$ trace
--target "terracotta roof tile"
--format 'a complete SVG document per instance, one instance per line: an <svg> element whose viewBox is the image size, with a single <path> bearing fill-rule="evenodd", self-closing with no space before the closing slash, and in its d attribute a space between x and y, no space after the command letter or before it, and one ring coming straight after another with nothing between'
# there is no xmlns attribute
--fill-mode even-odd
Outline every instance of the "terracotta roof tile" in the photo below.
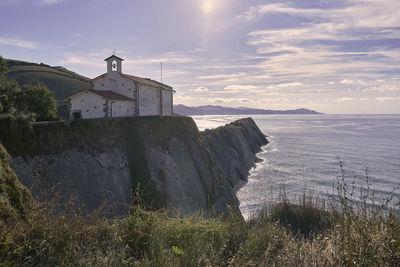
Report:
<svg viewBox="0 0 400 267"><path fill-rule="evenodd" d="M93 90L89 89L86 91L88 91L101 96L108 99L113 100L121 100L130 101L134 101L133 99L123 95L116 93L112 91L104 90Z"/></svg>
<svg viewBox="0 0 400 267"><path fill-rule="evenodd" d="M116 93L112 91L104 90L98 90L84 89L80 91L79 91L74 94L70 96L63 100L66 101L72 98L77 95L86 92L90 92L110 100L117 100L130 101L134 101L133 99L123 95Z"/></svg>
<svg viewBox="0 0 400 267"><path fill-rule="evenodd" d="M157 87L160 87L167 90L172 91L173 89L173 88L163 83L153 80L152 80L148 78L143 78L131 75L123 74L121 75L132 80L140 83L149 85Z"/></svg>
<svg viewBox="0 0 400 267"><path fill-rule="evenodd" d="M149 85L165 89L166 90L173 91L173 87L169 86L165 84L148 78L144 78L136 76L125 74L120 74L121 76L140 83ZM104 78L106 77L106 73L105 73L96 77L89 81L90 82L100 78Z"/></svg>

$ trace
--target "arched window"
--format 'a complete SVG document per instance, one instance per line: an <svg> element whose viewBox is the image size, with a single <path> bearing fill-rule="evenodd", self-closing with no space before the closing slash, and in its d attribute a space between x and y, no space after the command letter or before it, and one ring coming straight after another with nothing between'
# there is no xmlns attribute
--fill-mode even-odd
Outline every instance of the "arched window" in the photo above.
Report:
<svg viewBox="0 0 400 267"><path fill-rule="evenodd" d="M117 64L116 60L113 60L111 66L111 70L113 71L117 71Z"/></svg>

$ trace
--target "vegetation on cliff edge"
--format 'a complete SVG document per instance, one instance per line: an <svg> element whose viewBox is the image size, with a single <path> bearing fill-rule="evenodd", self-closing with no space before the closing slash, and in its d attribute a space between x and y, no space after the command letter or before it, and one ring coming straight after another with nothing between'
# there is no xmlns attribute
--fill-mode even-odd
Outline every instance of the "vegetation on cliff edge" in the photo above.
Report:
<svg viewBox="0 0 400 267"><path fill-rule="evenodd" d="M32 199L30 193L18 180L13 170L10 168L9 163L10 157L1 144L0 145L0 230L2 226L2 222L12 220L13 221L16 219L21 218L26 216L33 204Z"/></svg>
<svg viewBox="0 0 400 267"><path fill-rule="evenodd" d="M8 71L6 75L7 79L16 81L21 86L25 84L29 84L45 86L53 93L57 103L57 114L62 117L68 118L68 103L63 101L64 98L84 88L89 80L89 78L85 77L61 67L56 67L41 63L39 64L17 60L7 59Z"/></svg>
<svg viewBox="0 0 400 267"><path fill-rule="evenodd" d="M268 206L246 223L242 218L232 215L225 218L205 218L200 214L183 218L171 211L161 210L149 211L143 202L136 203L128 217L111 220L104 219L96 213L84 218L71 211L58 216L52 215L51 204L45 203L36 206L27 219L1 229L0 238L0 259L4 265L31 266L88 266L269 266L397 266L400 261L400 219L398 210L389 208L387 201L371 206L362 200L354 198L344 184L339 183L337 195L327 204L305 197L295 204L289 202L283 198L281 203ZM363 194L373 197L371 192Z"/></svg>
<svg viewBox="0 0 400 267"><path fill-rule="evenodd" d="M0 55L0 118L7 117L14 117L22 115L33 115L37 121L55 120L58 119L56 112L57 111L55 99L53 97L54 93L50 92L46 86L41 84L26 83L20 86L15 80L7 80L5 74L8 70L6 62Z"/></svg>

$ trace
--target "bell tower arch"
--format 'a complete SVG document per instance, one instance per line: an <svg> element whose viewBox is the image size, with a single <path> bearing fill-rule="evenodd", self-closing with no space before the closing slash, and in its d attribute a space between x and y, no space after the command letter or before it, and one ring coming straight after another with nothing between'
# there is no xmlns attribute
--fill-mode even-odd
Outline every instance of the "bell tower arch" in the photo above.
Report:
<svg viewBox="0 0 400 267"><path fill-rule="evenodd" d="M115 73L121 74L122 72L122 63L123 59L118 57L114 55L113 55L105 59L106 63L107 61L107 72L108 74Z"/></svg>

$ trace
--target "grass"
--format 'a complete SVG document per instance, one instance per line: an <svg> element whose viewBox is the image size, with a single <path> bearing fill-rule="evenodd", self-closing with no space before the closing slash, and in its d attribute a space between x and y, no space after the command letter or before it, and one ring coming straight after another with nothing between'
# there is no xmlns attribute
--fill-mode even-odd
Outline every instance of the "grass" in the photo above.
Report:
<svg viewBox="0 0 400 267"><path fill-rule="evenodd" d="M248 221L232 214L225 217L207 218L200 214L184 217L173 211L148 209L141 201L132 207L130 215L123 218L105 219L98 212L86 217L81 217L72 211L65 212L56 216L51 212L51 203L36 204L30 215L17 223L1 229L0 242L0 259L4 265L33 266L54 265L79 266L263 266L398 266L400 259L400 215L398 209L382 208L378 205L364 205L360 198L351 196L340 181L338 185L339 191L336 195L334 202L324 203L315 199L304 197L296 203L290 203L284 198L279 202L268 206Z"/></svg>

